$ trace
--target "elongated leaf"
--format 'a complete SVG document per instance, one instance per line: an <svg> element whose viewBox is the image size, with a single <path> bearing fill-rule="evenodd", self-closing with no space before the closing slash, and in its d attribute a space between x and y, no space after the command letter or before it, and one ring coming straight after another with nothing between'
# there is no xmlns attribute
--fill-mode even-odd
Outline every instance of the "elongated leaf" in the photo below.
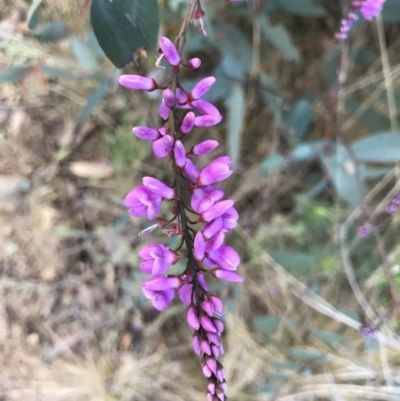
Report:
<svg viewBox="0 0 400 401"><path fill-rule="evenodd" d="M300 54L289 36L287 30L283 26L279 25L271 25L268 18L262 15L259 19L260 28L265 38L278 50L283 53L284 56L291 60L300 61Z"/></svg>
<svg viewBox="0 0 400 401"><path fill-rule="evenodd" d="M329 154L321 154L320 156L324 166L328 172L332 183L341 199L351 205L357 204L362 198L365 190L363 182L359 183L358 184L355 167L348 151L344 146L338 144L333 152Z"/></svg>
<svg viewBox="0 0 400 401"><path fill-rule="evenodd" d="M28 28L32 30L35 29L39 21L40 11L40 6L42 2L42 0L33 0L27 14L27 18Z"/></svg>
<svg viewBox="0 0 400 401"><path fill-rule="evenodd" d="M317 329L310 329L311 333L318 338L323 341L333 344L343 342L343 337L337 334Z"/></svg>
<svg viewBox="0 0 400 401"><path fill-rule="evenodd" d="M254 318L253 319L253 323L256 329L261 332L268 333L272 333L276 331L278 329L281 319L279 316L273 316L269 315L271 316L258 316Z"/></svg>
<svg viewBox="0 0 400 401"><path fill-rule="evenodd" d="M91 95L88 99L86 105L82 109L77 119L76 127L84 122L88 118L90 114L94 109L107 92L111 84L111 79L107 78L101 83Z"/></svg>
<svg viewBox="0 0 400 401"><path fill-rule="evenodd" d="M284 111L282 117L283 123L285 127L289 130L289 135L295 139L299 140L304 138L311 123L313 118L314 112L314 104L309 97L303 96L295 101L292 105L288 111Z"/></svg>
<svg viewBox="0 0 400 401"><path fill-rule="evenodd" d="M241 146L241 139L245 115L245 96L243 88L238 82L232 85L232 92L230 96L226 101L226 105L228 112L227 132L228 144L228 151L230 158L231 156L233 166L237 165L239 158Z"/></svg>
<svg viewBox="0 0 400 401"><path fill-rule="evenodd" d="M258 177L260 177L269 173L275 172L280 170L285 167L285 159L283 155L278 153L273 153L265 159L264 160L261 165L256 175Z"/></svg>
<svg viewBox="0 0 400 401"><path fill-rule="evenodd" d="M93 0L91 8L91 19L94 33L101 47L106 55L113 63L116 67L121 68L126 64L131 61L133 53L139 49L144 48L150 50L155 50L156 46L159 25L158 4L157 0L115 0L112 2L108 0Z"/></svg>
<svg viewBox="0 0 400 401"><path fill-rule="evenodd" d="M315 361L317 360L322 361L320 362L325 361L325 357L323 353L316 352L300 349L293 348L288 351L289 355L297 359L307 360L311 360Z"/></svg>
<svg viewBox="0 0 400 401"><path fill-rule="evenodd" d="M260 89L261 93L271 112L274 116L275 122L278 126L281 126L282 120L282 101L279 90L278 86L273 78L265 73L260 76L261 85Z"/></svg>
<svg viewBox="0 0 400 401"><path fill-rule="evenodd" d="M396 162L400 160L400 131L395 132L389 132L377 133L357 141L352 144L353 151L355 152L357 159L365 161L376 162Z"/></svg>
<svg viewBox="0 0 400 401"><path fill-rule="evenodd" d="M301 144L294 148L291 154L291 160L294 162L302 162L310 160L315 157L330 143L326 140L316 140L310 142Z"/></svg>
<svg viewBox="0 0 400 401"><path fill-rule="evenodd" d="M10 66L3 69L5 70L0 71L0 82L8 82L14 84L16 84L22 81L28 73L31 68L30 66Z"/></svg>
<svg viewBox="0 0 400 401"><path fill-rule="evenodd" d="M91 49L78 39L77 37L73 36L71 39L71 45L75 56L82 66L88 69L98 69L99 65L96 58Z"/></svg>
<svg viewBox="0 0 400 401"><path fill-rule="evenodd" d="M272 257L276 260L276 262L282 265L286 269L290 271L299 273L303 273L307 272L311 270L315 262L315 258L313 255L297 252L275 252L277 253L272 253Z"/></svg>
<svg viewBox="0 0 400 401"><path fill-rule="evenodd" d="M400 1L398 0L386 0L382 12L382 17L384 22L399 22L400 20Z"/></svg>
<svg viewBox="0 0 400 401"><path fill-rule="evenodd" d="M85 37L84 42L84 44L90 48L94 54L98 57L105 57L105 53L104 52L100 46L98 42L96 37L93 32L91 32Z"/></svg>
<svg viewBox="0 0 400 401"><path fill-rule="evenodd" d="M266 4L272 9L276 8L295 14L305 16L316 17L325 15L325 11L321 6L317 5L315 0L271 0Z"/></svg>
<svg viewBox="0 0 400 401"><path fill-rule="evenodd" d="M300 371L302 367L302 365L298 363L285 361L286 362L280 361L272 361L272 365L276 368L279 369L295 371Z"/></svg>
<svg viewBox="0 0 400 401"><path fill-rule="evenodd" d="M33 35L36 39L42 42L49 43L53 43L57 42L62 39L65 35L67 31L67 25L62 22L50 22L52 23L47 23L40 27L39 31Z"/></svg>

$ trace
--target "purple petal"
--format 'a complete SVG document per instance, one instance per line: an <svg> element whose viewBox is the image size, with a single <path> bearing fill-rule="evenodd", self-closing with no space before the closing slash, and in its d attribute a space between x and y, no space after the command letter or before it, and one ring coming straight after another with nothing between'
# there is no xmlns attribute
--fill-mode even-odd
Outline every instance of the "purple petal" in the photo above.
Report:
<svg viewBox="0 0 400 401"><path fill-rule="evenodd" d="M165 158L165 157L169 156L173 149L174 142L173 137L167 134L165 135L159 139L155 140L152 145L152 149L155 156L159 159Z"/></svg>
<svg viewBox="0 0 400 401"><path fill-rule="evenodd" d="M142 181L144 186L153 193L162 197L165 199L170 200L174 199L176 197L174 189L169 187L160 181L152 177L143 177Z"/></svg>
<svg viewBox="0 0 400 401"><path fill-rule="evenodd" d="M135 90L141 90L150 91L158 88L158 84L153 80L155 79L145 77L138 75L121 75L118 80L119 84L127 88Z"/></svg>
<svg viewBox="0 0 400 401"><path fill-rule="evenodd" d="M201 114L206 115L210 115L221 116L221 120L223 118L222 117L219 111L213 104L202 99L198 99L198 100L193 101L189 104L193 107L198 110Z"/></svg>
<svg viewBox="0 0 400 401"><path fill-rule="evenodd" d="M181 168L182 168L185 166L186 162L186 151L181 141L177 140L175 143L174 148L174 154L176 165Z"/></svg>
<svg viewBox="0 0 400 401"><path fill-rule="evenodd" d="M205 363L202 366L202 371L204 376L208 378L212 376L212 372L211 371Z"/></svg>
<svg viewBox="0 0 400 401"><path fill-rule="evenodd" d="M177 67L180 63L181 59L177 49L175 46L167 37L161 36L159 40L161 49L168 62L171 66Z"/></svg>
<svg viewBox="0 0 400 401"><path fill-rule="evenodd" d="M197 127L208 127L213 126L217 124L222 120L222 116L220 115L203 115L205 116L200 116L195 118L194 125Z"/></svg>
<svg viewBox="0 0 400 401"><path fill-rule="evenodd" d="M194 146L191 151L194 155L199 156L201 156L207 154L211 152L219 146L219 145L218 141L212 140L206 140Z"/></svg>
<svg viewBox="0 0 400 401"><path fill-rule="evenodd" d="M196 69L200 67L201 63L201 60L198 58L193 58L188 61L187 66L192 69Z"/></svg>
<svg viewBox="0 0 400 401"><path fill-rule="evenodd" d="M209 344L208 341L204 340L202 341L201 342L201 346L200 344L201 349L205 354L210 355L211 355L211 349Z"/></svg>
<svg viewBox="0 0 400 401"><path fill-rule="evenodd" d="M224 311L223 302L217 297L213 295L211 295L207 298L213 303L215 310L215 312L221 315L224 315Z"/></svg>
<svg viewBox="0 0 400 401"><path fill-rule="evenodd" d="M159 311L163 311L166 310L172 300L173 300L174 296L174 290L166 290L168 291L161 292L155 296L152 300L152 304L155 309Z"/></svg>
<svg viewBox="0 0 400 401"><path fill-rule="evenodd" d="M160 137L160 133L155 129L143 126L138 126L140 127L134 127L132 130L133 134L137 137L144 140L150 140L154 141Z"/></svg>
<svg viewBox="0 0 400 401"><path fill-rule="evenodd" d="M215 327L219 333L225 332L224 331L224 326L223 322L219 320L214 318L213 320L212 318L212 322Z"/></svg>
<svg viewBox="0 0 400 401"><path fill-rule="evenodd" d="M165 291L171 289L176 289L180 287L182 283L179 277L155 277L149 280L148 280L143 283L143 287L149 290L158 291Z"/></svg>
<svg viewBox="0 0 400 401"><path fill-rule="evenodd" d="M208 91L215 82L216 81L215 77L211 76L203 79L199 82L197 84L192 90L190 94L191 99L196 100L200 98L206 93L208 92Z"/></svg>
<svg viewBox="0 0 400 401"><path fill-rule="evenodd" d="M195 114L192 112L190 112L186 114L182 122L181 127L180 129L183 134L187 134L190 133L194 126L195 120Z"/></svg>
<svg viewBox="0 0 400 401"><path fill-rule="evenodd" d="M224 191L219 188L215 188L211 186L196 188L192 193L191 206L197 213L201 213L207 210L214 205L216 201L220 200L224 195Z"/></svg>
<svg viewBox="0 0 400 401"><path fill-rule="evenodd" d="M192 346L195 353L199 356L201 355L201 350L202 352L200 345L200 339L198 334L196 332L193 336L192 342Z"/></svg>
<svg viewBox="0 0 400 401"><path fill-rule="evenodd" d="M209 332L216 333L217 331L217 330L212 323L211 319L208 316L204 315L200 317L200 323L201 325L204 329L205 330Z"/></svg>
<svg viewBox="0 0 400 401"><path fill-rule="evenodd" d="M237 282L243 282L243 277L236 273L232 271L230 271L223 269L215 269L209 272L214 276L214 277L224 281Z"/></svg>
<svg viewBox="0 0 400 401"><path fill-rule="evenodd" d="M221 217L218 217L213 220L205 225L203 229L204 238L207 240L213 237L221 231L222 227L222 222L223 222Z"/></svg>
<svg viewBox="0 0 400 401"><path fill-rule="evenodd" d="M188 309L187 315L187 319L188 323L193 329L198 330L199 330L200 326L200 323L196 313L195 306L194 308L193 303Z"/></svg>
<svg viewBox="0 0 400 401"><path fill-rule="evenodd" d="M200 230L196 235L194 241L194 256L197 261L201 263L201 262L204 258L205 250L205 244L203 236Z"/></svg>
<svg viewBox="0 0 400 401"><path fill-rule="evenodd" d="M165 103L164 98L161 102L159 109L159 113L160 117L164 120L168 120L169 116L170 110Z"/></svg>
<svg viewBox="0 0 400 401"><path fill-rule="evenodd" d="M189 178L192 182L196 182L199 176L200 172L197 167L190 158L188 158L186 159L186 163L184 169L184 170Z"/></svg>
<svg viewBox="0 0 400 401"><path fill-rule="evenodd" d="M175 96L173 92L169 89L165 89L163 92L163 98L165 105L169 108L171 108L175 106Z"/></svg>
<svg viewBox="0 0 400 401"><path fill-rule="evenodd" d="M240 257L236 250L229 246L222 246L216 250L209 253L208 258L219 266L226 270L232 271L237 270L237 268L240 263Z"/></svg>
<svg viewBox="0 0 400 401"><path fill-rule="evenodd" d="M215 383L211 378L209 381L208 379L207 385L207 389L209 393L214 394L215 394L215 391L216 387Z"/></svg>
<svg viewBox="0 0 400 401"><path fill-rule="evenodd" d="M193 286L192 284L185 284L180 288L178 290L178 294L181 301L183 303L187 305L189 305L191 302Z"/></svg>
<svg viewBox="0 0 400 401"><path fill-rule="evenodd" d="M197 273L197 278L199 282L200 283L202 288L206 291L210 290L209 289L208 285L205 279L204 275L203 275L199 273Z"/></svg>
<svg viewBox="0 0 400 401"><path fill-rule="evenodd" d="M206 363L210 370L215 374L217 373L217 365L216 360L212 357L206 359Z"/></svg>
<svg viewBox="0 0 400 401"><path fill-rule="evenodd" d="M206 253L213 251L217 249L224 243L225 237L225 233L222 231L219 232L207 241L206 240L205 247L205 252L208 252Z"/></svg>
<svg viewBox="0 0 400 401"><path fill-rule="evenodd" d="M226 200L217 203L208 210L202 213L201 216L201 220L204 222L209 222L219 217L224 213L231 207L232 207L235 202L235 200Z"/></svg>
<svg viewBox="0 0 400 401"><path fill-rule="evenodd" d="M231 175L234 171L229 170L229 164L222 162L218 160L215 160L207 166L201 171L197 184L200 186L204 186L223 181Z"/></svg>
<svg viewBox="0 0 400 401"><path fill-rule="evenodd" d="M214 306L212 302L208 301L203 301L201 304L202 310L207 313L208 316L212 317L214 312Z"/></svg>

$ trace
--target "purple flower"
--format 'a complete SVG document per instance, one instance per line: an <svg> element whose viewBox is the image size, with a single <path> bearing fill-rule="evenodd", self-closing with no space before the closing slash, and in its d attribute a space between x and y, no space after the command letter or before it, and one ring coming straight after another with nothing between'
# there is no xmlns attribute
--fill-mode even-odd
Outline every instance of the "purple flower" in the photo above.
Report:
<svg viewBox="0 0 400 401"><path fill-rule="evenodd" d="M119 84L129 89L151 91L159 88L158 84L153 80L155 79L145 77L138 75L121 75L118 80Z"/></svg>
<svg viewBox="0 0 400 401"><path fill-rule="evenodd" d="M205 252L205 244L203 236L201 232L202 231L198 231L195 237L194 242L194 256L197 261L201 263L204 258Z"/></svg>
<svg viewBox="0 0 400 401"><path fill-rule="evenodd" d="M353 6L357 7L358 8L365 19L370 21L375 17L379 15L382 10L384 4L386 0L365 0L361 1L353 1Z"/></svg>
<svg viewBox="0 0 400 401"><path fill-rule="evenodd" d="M201 63L201 60L198 58L193 58L188 61L187 66L192 69L196 69L200 67Z"/></svg>
<svg viewBox="0 0 400 401"><path fill-rule="evenodd" d="M201 113L201 114L205 115L209 115L220 116L220 117L222 121L222 117L220 114L219 110L212 104L208 102L203 99L200 99L193 101L189 104Z"/></svg>
<svg viewBox="0 0 400 401"><path fill-rule="evenodd" d="M161 36L159 40L161 49L162 52L171 66L176 67L180 64L181 58L175 46L167 37Z"/></svg>
<svg viewBox="0 0 400 401"><path fill-rule="evenodd" d="M184 146L181 141L177 140L174 147L174 154L176 165L181 168L182 168L185 166L186 162L186 152Z"/></svg>
<svg viewBox="0 0 400 401"><path fill-rule="evenodd" d="M207 154L211 152L219 146L219 142L214 140L206 140L196 145L191 149L191 153L197 156L201 156Z"/></svg>
<svg viewBox="0 0 400 401"><path fill-rule="evenodd" d="M228 210L232 207L235 202L235 200L226 200L217 203L209 209L201 214L201 216L200 220L204 222L210 222L215 219L221 216Z"/></svg>
<svg viewBox="0 0 400 401"><path fill-rule="evenodd" d="M174 297L174 290L172 289L163 290L159 291L150 290L145 287L145 283L142 285L142 289L145 296L149 299L151 299L153 307L157 310L159 311L163 311L167 308Z"/></svg>
<svg viewBox="0 0 400 401"><path fill-rule="evenodd" d="M231 161L229 157L225 158L220 157L215 160L210 164L204 168L201 172L197 181L197 186L205 186L213 184L224 180L230 176L234 172L228 169L231 164Z"/></svg>
<svg viewBox="0 0 400 401"><path fill-rule="evenodd" d="M142 287L147 290L156 291L163 291L173 289L177 289L183 284L182 280L178 277L174 276L175 277L168 277L156 276L144 282Z"/></svg>
<svg viewBox="0 0 400 401"><path fill-rule="evenodd" d="M237 268L240 263L240 258L236 250L231 247L227 246L223 246L207 254L209 260L214 264L226 270L233 271L237 270Z"/></svg>
<svg viewBox="0 0 400 401"><path fill-rule="evenodd" d="M200 322L194 305L192 304L191 304L188 309L187 316L187 320L189 324L193 329L198 330L199 330L200 326Z"/></svg>
<svg viewBox="0 0 400 401"><path fill-rule="evenodd" d="M169 187L160 181L152 177L143 177L143 185L149 190L155 194L160 196L165 199L170 200L174 199L176 197L174 189Z"/></svg>
<svg viewBox="0 0 400 401"><path fill-rule="evenodd" d="M165 274L171 265L175 263L178 258L176 253L170 250L161 244L149 244L142 249L139 253L139 255L143 260L140 265L141 269L145 272L149 274L158 275Z"/></svg>
<svg viewBox="0 0 400 401"><path fill-rule="evenodd" d="M190 133L194 126L195 120L195 114L192 112L190 112L186 114L182 122L181 127L181 131L183 134L187 134Z"/></svg>
<svg viewBox="0 0 400 401"><path fill-rule="evenodd" d="M173 137L167 134L162 137L154 141L152 145L152 149L155 156L159 159L165 158L166 157L170 155L174 147L174 142Z"/></svg>
<svg viewBox="0 0 400 401"><path fill-rule="evenodd" d="M211 77L204 78L204 79L197 83L197 84L192 90L190 93L190 97L192 100L196 100L200 98L206 93L208 92L208 91L215 82L216 81L215 77L211 76Z"/></svg>
<svg viewBox="0 0 400 401"><path fill-rule="evenodd" d="M219 188L215 188L211 186L206 186L204 187L200 187L195 189L192 193L191 205L194 211L201 213L206 211L224 196L224 191Z"/></svg>
<svg viewBox="0 0 400 401"><path fill-rule="evenodd" d="M171 108L175 106L175 96L171 90L169 89L165 89L163 92L163 99L166 106L166 107Z"/></svg>
<svg viewBox="0 0 400 401"><path fill-rule="evenodd" d="M192 182L196 182L200 174L200 172L196 166L190 158L188 158L187 157L186 162L184 169L189 178Z"/></svg>
<svg viewBox="0 0 400 401"><path fill-rule="evenodd" d="M243 282L243 277L236 273L236 272L226 270L224 269L218 268L210 271L210 272L214 277L224 281L237 282Z"/></svg>
<svg viewBox="0 0 400 401"><path fill-rule="evenodd" d="M162 198L150 191L146 188L140 186L135 189L129 193L126 197L124 202L125 206L129 208L129 212L132 216L139 217L143 217L147 215L148 219L151 220L159 213L161 205Z"/></svg>
<svg viewBox="0 0 400 401"><path fill-rule="evenodd" d="M373 227L371 223L367 221L366 221L357 228L357 236L360 238L365 238L369 236L372 232L373 231Z"/></svg>
<svg viewBox="0 0 400 401"><path fill-rule="evenodd" d="M159 114L162 119L167 120L168 120L169 116L170 110L165 103L164 99L163 99L160 105L159 110Z"/></svg>
<svg viewBox="0 0 400 401"><path fill-rule="evenodd" d="M195 118L194 123L195 126L198 127L208 127L213 126L217 124L222 120L222 116L220 115L203 115L205 116L200 116Z"/></svg>
<svg viewBox="0 0 400 401"><path fill-rule="evenodd" d="M153 141L159 138L160 134L158 130L144 126L140 126L138 127L134 127L132 130L133 134L139 138L145 140L151 140Z"/></svg>

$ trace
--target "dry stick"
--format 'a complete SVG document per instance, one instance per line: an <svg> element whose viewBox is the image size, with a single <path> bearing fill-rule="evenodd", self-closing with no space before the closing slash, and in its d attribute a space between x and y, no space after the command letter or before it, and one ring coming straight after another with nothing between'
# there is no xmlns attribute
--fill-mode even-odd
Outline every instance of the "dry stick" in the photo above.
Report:
<svg viewBox="0 0 400 401"><path fill-rule="evenodd" d="M40 70L40 69L51 55L57 50L61 42L71 35L83 19L86 14L91 6L92 0L86 0L85 2L72 22L68 27L64 35L48 49L46 54L34 65L30 69L26 78L22 82L18 89L23 90L30 78L37 74Z"/></svg>
<svg viewBox="0 0 400 401"><path fill-rule="evenodd" d="M391 129L395 131L398 127L397 121L397 117L396 102L393 87L393 82L392 77L390 73L391 68L389 60L387 48L384 33L383 25L382 21L382 17L379 15L376 19L376 23L378 34L379 43L381 54L381 58L384 76L385 87L387 95L387 99L388 103L390 120L391 124Z"/></svg>

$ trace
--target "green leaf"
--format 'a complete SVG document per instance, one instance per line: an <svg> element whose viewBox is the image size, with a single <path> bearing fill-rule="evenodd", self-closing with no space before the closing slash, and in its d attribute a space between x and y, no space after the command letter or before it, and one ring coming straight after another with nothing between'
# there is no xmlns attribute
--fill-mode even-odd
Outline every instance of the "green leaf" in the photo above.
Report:
<svg viewBox="0 0 400 401"><path fill-rule="evenodd" d="M79 40L77 37L73 36L71 39L71 45L75 56L82 66L88 69L96 69L100 67L95 56L89 47Z"/></svg>
<svg viewBox="0 0 400 401"><path fill-rule="evenodd" d="M356 141L352 145L352 147L357 159L372 162L396 162L400 160L400 131L395 132L388 132L378 133Z"/></svg>
<svg viewBox="0 0 400 401"><path fill-rule="evenodd" d="M288 354L294 358L299 359L311 361L325 361L325 357L324 354L305 350L293 348L288 351Z"/></svg>
<svg viewBox="0 0 400 401"><path fill-rule="evenodd" d="M312 255L299 252L277 252L270 255L275 259L277 263L281 264L286 270L301 273L309 272L312 268L315 262L315 257Z"/></svg>
<svg viewBox="0 0 400 401"><path fill-rule="evenodd" d="M40 11L40 7L39 7L42 2L42 0L33 0L27 14L27 20L28 28L31 30L35 29L39 21Z"/></svg>
<svg viewBox="0 0 400 401"><path fill-rule="evenodd" d="M271 9L272 8L276 8L295 14L305 16L309 16L316 17L325 15L325 11L321 6L317 5L315 0L273 0L268 2Z"/></svg>
<svg viewBox="0 0 400 401"><path fill-rule="evenodd" d="M260 89L262 95L270 110L274 115L275 121L278 126L281 126L282 114L282 100L280 96L279 88L275 80L271 76L266 73L263 73L260 78L261 85L259 89Z"/></svg>
<svg viewBox="0 0 400 401"><path fill-rule="evenodd" d="M268 315L270 316L258 316L254 318L253 319L253 324L256 329L261 332L266 333L272 333L276 331L278 329L281 319L279 316L274 316Z"/></svg>
<svg viewBox="0 0 400 401"><path fill-rule="evenodd" d="M291 160L294 162L302 162L310 160L318 155L324 148L328 144L328 140L317 140L298 145L293 150L291 154Z"/></svg>
<svg viewBox="0 0 400 401"><path fill-rule="evenodd" d="M228 112L227 131L228 145L228 151L230 158L231 156L233 166L236 166L239 160L241 145L241 138L245 116L245 94L242 85L238 83L234 83L232 86L232 91L230 97L225 101Z"/></svg>
<svg viewBox="0 0 400 401"><path fill-rule="evenodd" d="M13 84L17 84L23 81L23 80L29 72L31 68L31 66L10 66L3 69L5 70L0 71L0 82L8 82Z"/></svg>
<svg viewBox="0 0 400 401"><path fill-rule="evenodd" d="M302 365L298 363L285 361L286 362L278 361L272 361L272 364L275 368L285 370L289 370L298 372L302 369Z"/></svg>
<svg viewBox="0 0 400 401"><path fill-rule="evenodd" d="M268 18L264 16L260 16L259 21L260 27L263 34L267 41L271 43L276 49L282 52L284 56L291 60L300 61L300 54L289 36L286 29L280 25L271 25Z"/></svg>
<svg viewBox="0 0 400 401"><path fill-rule="evenodd" d="M110 78L107 78L98 86L88 99L86 105L82 109L77 119L76 125L77 127L83 123L89 116L94 109L107 92L112 82Z"/></svg>
<svg viewBox="0 0 400 401"><path fill-rule="evenodd" d="M52 23L47 23L41 26L38 33L32 34L36 39L42 42L47 43L53 43L57 42L62 39L65 35L67 31L67 25L62 22L50 22Z"/></svg>
<svg viewBox="0 0 400 401"><path fill-rule="evenodd" d="M93 0L91 8L91 20L94 33L100 46L106 55L116 67L121 68L126 64L131 61L133 53L141 48L152 50L156 49L159 25L158 0L115 0L112 2L108 0Z"/></svg>
<svg viewBox="0 0 400 401"><path fill-rule="evenodd" d="M347 149L342 145L338 144L332 153L328 154L321 154L320 157L338 194L342 200L353 206L357 204L362 198L365 191L363 182L358 183L354 164Z"/></svg>
<svg viewBox="0 0 400 401"><path fill-rule="evenodd" d="M289 110L283 112L282 119L285 126L289 131L290 136L296 139L303 139L306 135L309 127L312 121L314 112L314 104L309 98L309 96L303 96L295 101L291 106Z"/></svg>
<svg viewBox="0 0 400 401"><path fill-rule="evenodd" d="M382 12L382 18L384 22L399 22L400 20L400 1L398 0L386 0Z"/></svg>
<svg viewBox="0 0 400 401"><path fill-rule="evenodd" d="M362 103L356 98L352 95L351 95L346 98L345 107L350 113L368 128L372 131L377 131L390 129L390 123L389 119L377 113L374 108L368 107L363 103Z"/></svg>
<svg viewBox="0 0 400 401"><path fill-rule="evenodd" d="M105 57L105 53L104 52L101 48L98 42L96 37L93 32L91 32L85 37L84 42L84 44L89 47L96 56L101 58Z"/></svg>
<svg viewBox="0 0 400 401"><path fill-rule="evenodd" d="M223 73L229 78L237 80L241 80L249 73L251 68L252 54L251 46L247 40L237 28L229 25L218 22L214 22L211 26L215 40L211 43L218 48L222 55L222 59L219 66Z"/></svg>
<svg viewBox="0 0 400 401"><path fill-rule="evenodd" d="M265 159L263 161L260 168L256 174L257 177L260 177L269 173L280 171L284 166L285 168L285 159L283 155L278 153L273 153Z"/></svg>
<svg viewBox="0 0 400 401"><path fill-rule="evenodd" d="M343 342L343 337L334 333L328 332L322 330L316 329L310 329L311 333L316 337L323 341L333 344L337 344L338 343Z"/></svg>

